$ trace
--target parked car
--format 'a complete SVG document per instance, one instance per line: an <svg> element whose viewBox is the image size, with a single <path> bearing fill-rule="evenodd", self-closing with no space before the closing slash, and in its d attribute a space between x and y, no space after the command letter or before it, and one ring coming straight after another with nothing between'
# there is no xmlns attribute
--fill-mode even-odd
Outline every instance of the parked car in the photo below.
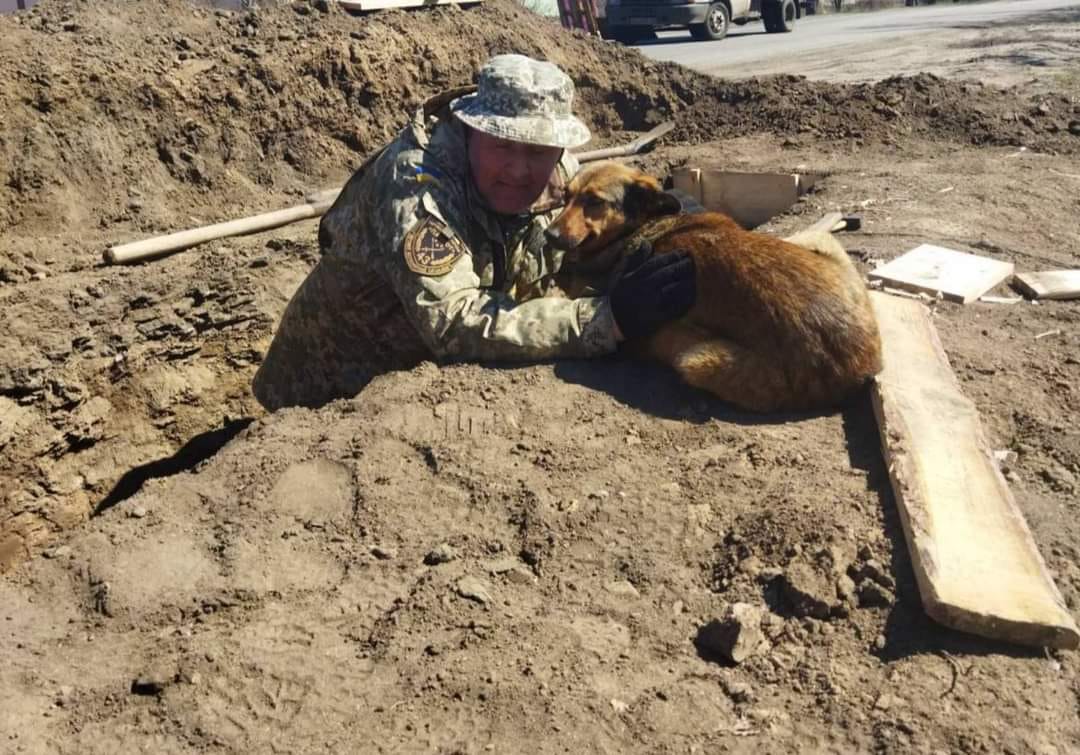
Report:
<svg viewBox="0 0 1080 755"><path fill-rule="evenodd" d="M720 40L726 36L731 24L742 25L751 21L762 20L768 33L792 32L796 20L806 13L813 13L816 9L816 0L606 0L604 31L606 37L625 43L632 43L651 38L656 30L687 28L695 40Z"/></svg>

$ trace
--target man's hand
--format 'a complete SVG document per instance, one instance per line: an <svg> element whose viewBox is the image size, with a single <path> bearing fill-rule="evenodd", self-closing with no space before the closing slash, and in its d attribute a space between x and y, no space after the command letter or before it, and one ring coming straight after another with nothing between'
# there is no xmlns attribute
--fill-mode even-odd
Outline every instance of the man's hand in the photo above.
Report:
<svg viewBox="0 0 1080 755"><path fill-rule="evenodd" d="M617 329L625 339L632 339L650 334L666 322L683 316L692 308L696 297L695 269L693 260L686 251L678 251L654 257L651 244L644 240L630 258L625 271L610 293L611 306Z"/></svg>

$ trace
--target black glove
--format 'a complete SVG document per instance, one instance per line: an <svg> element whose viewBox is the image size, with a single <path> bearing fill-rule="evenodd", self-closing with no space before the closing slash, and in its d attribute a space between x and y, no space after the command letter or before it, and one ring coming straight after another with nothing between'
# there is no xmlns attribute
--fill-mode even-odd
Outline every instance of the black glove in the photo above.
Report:
<svg viewBox="0 0 1080 755"><path fill-rule="evenodd" d="M693 306L696 296L695 271L693 259L687 252L678 251L654 257L651 243L643 241L628 260L626 269L611 291L609 296L615 321L624 338L628 340L647 335L665 323L685 315Z"/></svg>

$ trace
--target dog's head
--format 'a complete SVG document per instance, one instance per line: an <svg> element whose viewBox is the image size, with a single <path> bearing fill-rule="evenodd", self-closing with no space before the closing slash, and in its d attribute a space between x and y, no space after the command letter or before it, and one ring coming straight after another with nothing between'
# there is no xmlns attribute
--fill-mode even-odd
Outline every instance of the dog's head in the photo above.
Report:
<svg viewBox="0 0 1080 755"><path fill-rule="evenodd" d="M649 220L660 216L678 213L681 208L677 199L665 193L656 179L630 167L614 162L600 162L582 169L566 188L566 207L546 230L547 239L554 247L567 251L567 259L583 262L593 253L611 246L620 239L629 235Z"/></svg>

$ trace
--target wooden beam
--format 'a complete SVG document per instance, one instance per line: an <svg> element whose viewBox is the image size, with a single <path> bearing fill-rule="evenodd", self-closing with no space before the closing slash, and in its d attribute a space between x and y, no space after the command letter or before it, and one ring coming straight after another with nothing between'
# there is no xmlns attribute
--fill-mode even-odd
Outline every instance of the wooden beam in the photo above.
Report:
<svg viewBox="0 0 1080 755"><path fill-rule="evenodd" d="M1013 280L1014 284L1023 293L1033 298L1044 299L1071 299L1080 298L1080 270L1059 270L1017 274Z"/></svg>
<svg viewBox="0 0 1080 755"><path fill-rule="evenodd" d="M923 303L871 292L884 346L884 371L875 379L874 404L884 453L924 608L931 617L946 626L989 638L1036 646L1074 648L1080 645L1080 634L1043 562L1027 524L994 460L974 404L963 395Z"/></svg>

